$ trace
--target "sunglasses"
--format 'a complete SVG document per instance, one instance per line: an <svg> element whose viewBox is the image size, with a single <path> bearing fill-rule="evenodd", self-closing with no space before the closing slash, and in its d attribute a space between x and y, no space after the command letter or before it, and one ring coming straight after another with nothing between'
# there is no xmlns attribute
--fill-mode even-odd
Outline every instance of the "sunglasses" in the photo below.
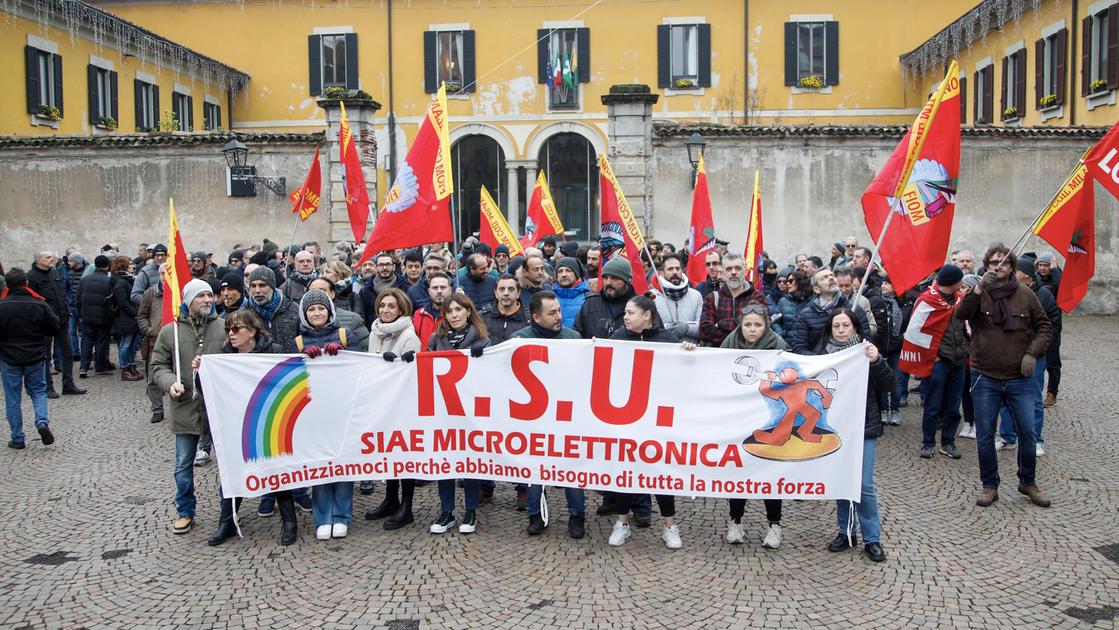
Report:
<svg viewBox="0 0 1119 630"><path fill-rule="evenodd" d="M226 327L227 334L231 333L238 334L242 330L250 330L248 327L242 326L234 324Z"/></svg>
<svg viewBox="0 0 1119 630"><path fill-rule="evenodd" d="M741 314L744 316L750 314L768 315L768 307L759 305L750 305L752 306L747 306L742 309Z"/></svg>

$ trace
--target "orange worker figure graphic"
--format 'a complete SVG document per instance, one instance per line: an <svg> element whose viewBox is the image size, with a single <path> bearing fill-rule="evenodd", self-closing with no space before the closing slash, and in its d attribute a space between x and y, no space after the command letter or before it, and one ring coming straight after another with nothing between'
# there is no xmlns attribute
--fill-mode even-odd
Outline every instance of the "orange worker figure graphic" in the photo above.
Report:
<svg viewBox="0 0 1119 630"><path fill-rule="evenodd" d="M778 375L771 371L765 372L766 380L761 381L759 391L763 396L785 403L786 410L776 427L769 430L760 429L753 432L753 436L756 441L763 444L779 446L785 444L789 439L794 429L796 419L799 414L805 420L796 429L797 436L807 442L818 443L822 441L822 436L812 433L821 417L821 412L808 401L808 392L815 392L820 395L823 408L831 407L832 395L818 380L798 380L799 373L795 368L785 367ZM773 382L776 378L786 386L779 389L773 388Z"/></svg>
<svg viewBox="0 0 1119 630"><path fill-rule="evenodd" d="M837 377L833 369L811 378L805 377L795 363L778 364L775 370L767 371L759 379L758 390L767 400L770 411L769 425L755 431L743 441L743 447L749 453L760 458L781 461L805 461L825 456L838 450L842 443L838 435L827 423L826 414L833 401L832 386Z"/></svg>

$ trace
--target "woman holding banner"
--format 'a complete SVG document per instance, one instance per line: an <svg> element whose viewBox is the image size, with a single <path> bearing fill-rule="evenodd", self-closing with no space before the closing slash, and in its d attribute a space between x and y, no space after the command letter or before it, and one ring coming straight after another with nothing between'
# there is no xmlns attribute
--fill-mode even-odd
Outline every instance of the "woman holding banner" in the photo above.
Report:
<svg viewBox="0 0 1119 630"><path fill-rule="evenodd" d="M749 303L742 311L739 325L720 344L721 348L741 350L788 350L788 343L771 328L767 306ZM763 541L763 547L774 549L778 548L783 540L780 523L782 514L782 501L778 499L764 499L764 505L769 526ZM731 544L742 544L745 540L745 532L740 520L744 514L746 499L729 499L730 519L726 535L727 542Z"/></svg>
<svg viewBox="0 0 1119 630"><path fill-rule="evenodd" d="M397 357L422 350L412 324L412 303L402 290L394 287L380 291L374 303L376 318L371 325L368 352L381 354L386 361L393 362ZM396 530L414 521L412 506L415 484L413 479L391 479L386 481L386 496L379 506L366 512L365 519L372 520L386 518L382 528L386 530Z"/></svg>
<svg viewBox="0 0 1119 630"><path fill-rule="evenodd" d="M623 326L613 333L610 338L618 340L644 342L681 343L674 333L665 329L654 300L648 294L633 296L625 306L623 318ZM611 546L620 546L630 537L630 528L628 522L631 505L643 495L637 494L610 492L609 495L616 510L617 520L608 541ZM675 496L656 494L655 498L660 512L665 521L662 537L669 549L678 549L682 547L682 540L675 522ZM684 341L684 347L689 350L694 349L695 345Z"/></svg>
<svg viewBox="0 0 1119 630"><path fill-rule="evenodd" d="M862 344L865 348L865 355L870 362L870 371L868 380L864 426L864 442L862 468L862 485L860 501L854 507L857 513L858 529L862 531L867 558L876 562L885 561L886 555L880 543L880 521L874 479L877 440L883 433L879 404L879 394L892 390L894 383L893 372L874 344L864 343L858 317L848 307L832 311L825 328L826 333L816 349L818 355L834 353ZM837 535L828 546L828 551L837 552L852 548L858 543L851 501L838 500L837 505Z"/></svg>
<svg viewBox="0 0 1119 630"><path fill-rule="evenodd" d="M484 348L490 345L488 331L471 299L462 293L452 293L443 304L440 318L435 332L430 339L428 351L469 350L472 357L481 357ZM444 479L437 482L442 512L430 528L431 533L442 534L457 524L453 511L455 506L455 479ZM476 510L480 502L480 479L464 479L465 511L462 522L458 524L459 533L474 533L477 524Z"/></svg>

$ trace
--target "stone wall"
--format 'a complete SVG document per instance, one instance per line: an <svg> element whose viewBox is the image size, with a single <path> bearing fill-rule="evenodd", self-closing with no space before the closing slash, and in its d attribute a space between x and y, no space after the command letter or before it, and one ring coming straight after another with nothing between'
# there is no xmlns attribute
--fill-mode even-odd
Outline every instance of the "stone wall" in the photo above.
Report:
<svg viewBox="0 0 1119 630"><path fill-rule="evenodd" d="M707 141L705 158L717 234L730 242L732 252L743 249L754 170L760 169L765 248L780 263L792 261L796 253L805 252L827 258L831 244L853 234L861 244L870 245L860 203L862 193L900 140L904 127L795 129L700 127ZM1102 135L1102 130L991 130L964 130L958 200L951 249L970 248L980 257L985 246L996 240L1012 245L1060 186L1066 173L1083 151ZM688 232L692 194L686 139L697 127L657 126L654 141L652 236L681 246ZM1099 185L1096 189L1097 274L1079 312L1108 315L1119 311L1119 203ZM1052 251L1044 242L1032 237L1023 251Z"/></svg>
<svg viewBox="0 0 1119 630"><path fill-rule="evenodd" d="M290 201L257 184L257 197L226 197L226 164L220 148L230 137L224 134L194 134L165 137L115 135L109 138L0 139L0 189L4 198L0 208L0 261L6 266L29 265L35 252L42 249L63 250L73 244L91 260L105 242L120 245L122 253L133 255L139 242L166 242L168 227L168 199L173 197L186 248L194 250L204 249L215 254L215 260L222 260L235 243L259 243L266 237L283 246L291 240L293 224ZM285 176L289 193L302 183L322 134L253 134L238 136L250 147L249 160L260 175ZM328 242L329 188L325 181L330 169L323 160L323 203L319 212L298 227L297 241L311 240Z"/></svg>

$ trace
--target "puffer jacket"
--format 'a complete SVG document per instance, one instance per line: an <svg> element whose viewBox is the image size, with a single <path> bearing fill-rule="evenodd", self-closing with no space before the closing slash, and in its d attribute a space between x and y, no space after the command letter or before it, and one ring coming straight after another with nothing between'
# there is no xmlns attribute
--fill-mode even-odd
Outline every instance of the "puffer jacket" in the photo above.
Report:
<svg viewBox="0 0 1119 630"><path fill-rule="evenodd" d="M777 308L779 316L774 318L773 327L775 332L782 336L787 342L791 341L800 313L813 301L815 295L811 293L798 300L793 294L785 294L778 303Z"/></svg>
<svg viewBox="0 0 1119 630"><path fill-rule="evenodd" d="M159 266L153 262L141 268L135 277L131 291L130 297L133 303L138 305L146 289L161 284L158 269Z"/></svg>
<svg viewBox="0 0 1119 630"><path fill-rule="evenodd" d="M357 314L351 311L344 309L336 309L336 316L339 325L347 330L349 335L348 340L350 347L355 350L364 352L368 350L369 340L369 330L365 327L363 319Z"/></svg>
<svg viewBox="0 0 1119 630"><path fill-rule="evenodd" d="M1006 331L1001 326L994 323L995 304L988 291L978 294L974 292L968 293L956 308L955 317L970 323L972 338L969 356L972 371L999 380L1009 380L1021 378L1021 360L1027 353L1036 358L1044 357L1052 337L1052 325L1034 292L1020 283L1016 290L1008 299L1009 315L1017 324L1014 330Z"/></svg>
<svg viewBox="0 0 1119 630"><path fill-rule="evenodd" d="M591 293L589 286L585 280L580 279L578 283L571 287L563 288L556 282L551 289L555 294L561 306L564 327L571 328L574 324L575 319L586 300ZM529 305L524 305L527 310Z"/></svg>
<svg viewBox="0 0 1119 630"><path fill-rule="evenodd" d="M137 321L138 305L133 303L130 296L134 279L132 275L125 271L119 271L110 278L110 287L117 310L112 327L112 332L117 335L134 335L141 332Z"/></svg>
<svg viewBox="0 0 1119 630"><path fill-rule="evenodd" d="M96 270L90 274L82 278L79 285L79 290L75 299L75 309L83 324L99 328L110 327L114 321L105 299L112 293L111 280L108 274L102 270Z"/></svg>
<svg viewBox="0 0 1119 630"><path fill-rule="evenodd" d="M948 361L953 365L958 367L963 365L967 357L970 341L967 335L966 328L963 321L953 317L949 321L941 340L937 352L938 358Z"/></svg>
<svg viewBox="0 0 1119 630"><path fill-rule="evenodd" d="M633 333L623 326L610 335L610 339L617 340L641 342L670 343L680 343L680 339L670 331L661 326L654 326L641 332Z"/></svg>
<svg viewBox="0 0 1119 630"><path fill-rule="evenodd" d="M869 327L866 313L860 308L856 307L852 308L850 304L843 295L839 293L837 302L829 309L823 308L815 298L810 303L799 315L790 342L790 347L793 352L799 354L813 354L814 350L826 335L824 328L832 311L842 308L850 308L857 316L862 331L867 331Z"/></svg>

